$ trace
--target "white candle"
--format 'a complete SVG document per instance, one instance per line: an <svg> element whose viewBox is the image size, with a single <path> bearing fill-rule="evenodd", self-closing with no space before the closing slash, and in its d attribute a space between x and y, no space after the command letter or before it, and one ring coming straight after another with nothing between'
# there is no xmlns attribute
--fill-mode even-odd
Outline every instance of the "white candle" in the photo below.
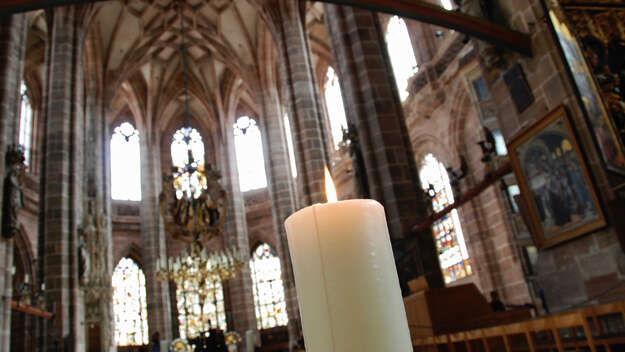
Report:
<svg viewBox="0 0 625 352"><path fill-rule="evenodd" d="M409 352L413 350L404 306L395 265L383 207L375 200L350 200L314 205L301 210L289 217L285 223L292 262L307 352Z"/></svg>

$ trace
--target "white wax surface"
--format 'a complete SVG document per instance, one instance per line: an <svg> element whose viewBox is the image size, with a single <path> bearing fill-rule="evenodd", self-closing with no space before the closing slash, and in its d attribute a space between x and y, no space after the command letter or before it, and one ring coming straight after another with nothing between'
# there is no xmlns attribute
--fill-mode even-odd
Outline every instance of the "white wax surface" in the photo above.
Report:
<svg viewBox="0 0 625 352"><path fill-rule="evenodd" d="M371 200L350 200L333 203L318 204L302 209L288 218L285 223L293 268L307 352L409 352L413 350L383 207L378 202Z"/></svg>

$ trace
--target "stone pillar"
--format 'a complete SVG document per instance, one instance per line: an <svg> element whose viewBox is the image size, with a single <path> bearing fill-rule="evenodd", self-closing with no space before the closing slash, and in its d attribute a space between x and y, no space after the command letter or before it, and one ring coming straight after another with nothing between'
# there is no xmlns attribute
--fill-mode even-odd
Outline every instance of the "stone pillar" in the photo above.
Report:
<svg viewBox="0 0 625 352"><path fill-rule="evenodd" d="M224 226L223 241L225 248L235 246L243 253L250 253L245 207L243 195L240 189L234 145L234 134L232 128L234 118L230 118L223 132L224 144L220 146L220 151L219 155L223 155L220 166L223 176L221 183L226 192L227 197L227 219ZM243 338L247 330L257 330L253 293L253 286L249 265L245 265L235 278L224 282L228 289L223 292L228 292L227 318L232 324L227 330L236 330Z"/></svg>
<svg viewBox="0 0 625 352"><path fill-rule="evenodd" d="M275 18L275 27L273 31L277 46L281 63L280 68L283 85L286 91L287 107L293 126L293 132L294 146L298 168L298 178L297 187L299 195L300 206L308 205L325 201L324 167L329 164L325 142L325 133L323 123L323 116L308 38L303 24L304 20L301 16L298 0L285 0L272 6L278 6L281 14Z"/></svg>
<svg viewBox="0 0 625 352"><path fill-rule="evenodd" d="M431 231L429 230L419 234L412 234L411 228L425 219L427 214L427 207L423 195L404 117L378 16L375 12L361 9L327 4L324 8L327 28L331 39L336 66L340 79L347 120L356 124L360 137L369 186L373 197L385 206L390 233L393 240L416 238L416 274L426 276L431 287L442 287L444 284ZM410 273L401 274L403 283L415 275Z"/></svg>
<svg viewBox="0 0 625 352"><path fill-rule="evenodd" d="M159 281L156 276L156 259L166 257L166 236L162 219L160 215L158 197L162 187L162 176L160 162L160 140L151 132L149 127L140 128L141 182L141 206L140 210L141 220L141 229L143 256L143 268L146 278L147 303L149 335L159 332L161 339L171 341L172 337L171 330L171 311L168 281Z"/></svg>
<svg viewBox="0 0 625 352"><path fill-rule="evenodd" d="M96 71L93 67L88 72L88 87L86 101L86 125L85 156L86 182L85 189L86 195L85 204L87 213L83 220L82 224L84 239L90 258L90 270L84 286L86 307L85 322L87 331L96 329L99 340L92 340L87 332L87 348L102 351L111 351L116 349L114 334L114 324L111 280L113 272L112 256L113 246L110 210L111 200L106 176L110 165L105 155L110 148L107 142L108 138L108 127L101 89L98 89L98 79Z"/></svg>
<svg viewBox="0 0 625 352"><path fill-rule="evenodd" d="M276 250L280 259L287 311L289 322L289 339L294 343L299 336L299 310L291 261L284 223L287 217L296 210L296 201L293 185L294 181L291 169L283 117L281 113L276 88L265 88L259 97L262 101L263 119L260 125L262 132L268 187L277 246Z"/></svg>
<svg viewBox="0 0 625 352"><path fill-rule="evenodd" d="M1 15L0 20L0 146L0 194L2 194L5 174L5 155L8 145L17 141L19 122L20 84L22 77L25 48L27 20L25 15ZM0 237L0 279L0 293L2 297L0 301L0 350L8 352L10 344L11 317L10 298L12 294L12 280L11 269L13 265L13 241ZM0 199L0 209L2 209L2 199Z"/></svg>
<svg viewBox="0 0 625 352"><path fill-rule="evenodd" d="M84 41L87 26L84 21L89 18L92 10L91 5L58 7L48 12L49 40L49 54L47 62L48 77L47 88L48 99L45 132L45 158L41 175L41 182L45 192L40 201L40 216L45 244L43 257L44 279L46 286L45 296L48 310L54 312L55 317L49 324L46 349L51 351L64 350L84 350L84 306L82 294L78 282L78 228L81 222L83 209L84 143L83 55Z"/></svg>

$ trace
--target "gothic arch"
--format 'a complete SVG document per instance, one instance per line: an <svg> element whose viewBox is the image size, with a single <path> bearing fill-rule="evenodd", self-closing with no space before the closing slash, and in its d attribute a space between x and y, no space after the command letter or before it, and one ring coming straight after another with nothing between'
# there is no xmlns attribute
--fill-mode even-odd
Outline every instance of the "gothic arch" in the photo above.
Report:
<svg viewBox="0 0 625 352"><path fill-rule="evenodd" d="M448 127L449 135L449 147L454 151L471 151L476 147L471 142L467 140L467 131L477 131L481 128L481 124L471 100L470 95L463 84L458 84L454 86L451 96L450 103ZM467 128L472 119L476 119L476 128Z"/></svg>
<svg viewBox="0 0 625 352"><path fill-rule="evenodd" d="M161 130L160 135L161 169L165 172L169 172L172 166L171 149L172 139L175 133L183 127L185 127L186 122L183 114L178 114L176 118L169 120L168 125ZM209 163L213 164L217 161L215 159L216 151L215 146L216 134L214 129L208 130L205 124L201 123L193 114L190 120L190 127L194 128L200 133L204 147L204 153L205 163Z"/></svg>
<svg viewBox="0 0 625 352"><path fill-rule="evenodd" d="M424 133L417 137L416 141L413 143L415 160L417 165L417 169L420 170L424 159L427 154L432 154L441 162L447 166L453 158L455 154L450 149L446 143L442 142L440 138L432 134Z"/></svg>
<svg viewBox="0 0 625 352"><path fill-rule="evenodd" d="M144 266L142 255L142 250L140 246L135 243L129 243L124 249L124 250L119 252L115 257L113 261L113 270L118 264L122 258L128 258L133 260L142 270Z"/></svg>

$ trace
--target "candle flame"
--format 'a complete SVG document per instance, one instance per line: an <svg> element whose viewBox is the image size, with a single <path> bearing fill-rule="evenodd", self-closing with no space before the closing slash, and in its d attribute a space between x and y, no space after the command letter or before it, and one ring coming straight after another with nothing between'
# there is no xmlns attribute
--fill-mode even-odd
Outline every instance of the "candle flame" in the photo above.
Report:
<svg viewBox="0 0 625 352"><path fill-rule="evenodd" d="M336 189L334 184L330 173L326 165L325 170L325 182L326 194L327 202L337 202L337 196Z"/></svg>

